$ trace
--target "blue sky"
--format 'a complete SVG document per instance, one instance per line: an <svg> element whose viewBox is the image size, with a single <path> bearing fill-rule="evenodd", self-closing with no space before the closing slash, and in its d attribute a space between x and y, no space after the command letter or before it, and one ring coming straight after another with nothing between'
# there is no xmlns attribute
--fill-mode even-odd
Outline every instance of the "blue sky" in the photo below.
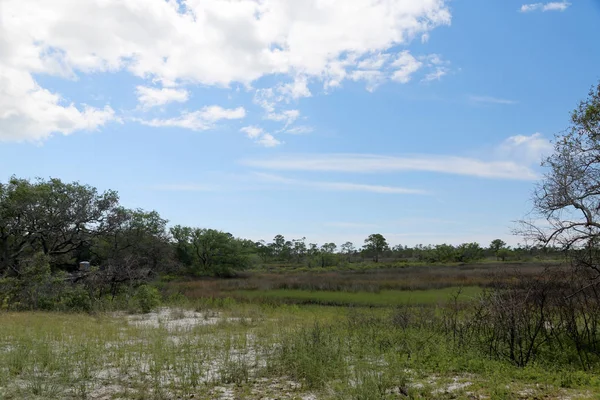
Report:
<svg viewBox="0 0 600 400"><path fill-rule="evenodd" d="M570 112L600 78L600 1L525 3L521 1L365 0L191 0L187 1L141 0L31 1L0 0L0 177L54 177L118 191L125 206L157 210L173 224L218 228L242 237L270 240L276 233L317 243L352 241L359 245L369 233L382 232L391 244L488 242L498 237L514 245L523 239L510 235L515 221L529 215L531 191L543 172L538 162L552 150L550 139L568 126Z"/></svg>

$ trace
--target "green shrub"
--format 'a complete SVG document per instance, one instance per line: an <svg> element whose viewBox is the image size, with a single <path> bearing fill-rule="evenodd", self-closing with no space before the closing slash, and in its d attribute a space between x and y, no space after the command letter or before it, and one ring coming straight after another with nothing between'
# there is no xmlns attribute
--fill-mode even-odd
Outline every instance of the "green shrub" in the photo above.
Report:
<svg viewBox="0 0 600 400"><path fill-rule="evenodd" d="M138 288L134 297L140 308L143 313L148 313L150 312L161 304L161 295L157 289L148 285L143 285Z"/></svg>
<svg viewBox="0 0 600 400"><path fill-rule="evenodd" d="M70 311L77 311L90 312L92 309L92 301L88 292L82 287L77 286L64 295L63 299L63 303L65 308Z"/></svg>

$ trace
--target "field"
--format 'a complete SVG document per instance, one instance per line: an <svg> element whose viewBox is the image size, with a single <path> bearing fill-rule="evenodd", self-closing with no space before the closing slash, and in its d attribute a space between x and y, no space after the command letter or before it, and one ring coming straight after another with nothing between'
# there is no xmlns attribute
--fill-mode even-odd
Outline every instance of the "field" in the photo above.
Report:
<svg viewBox="0 0 600 400"><path fill-rule="evenodd" d="M400 398L471 399L571 399L598 398L600 387L599 368L580 368L565 354L539 358L520 368L509 361L491 358L475 344L461 345L457 325L468 324L466 311L493 282L485 266L460 269L425 267L411 271L411 280L402 280L406 271L380 271L365 275L344 273L254 274L232 280L192 280L159 284L166 297L166 305L149 314L133 314L122 311L108 311L83 314L46 313L42 312L0 313L0 399L296 399L396 399ZM525 276L541 268L533 265L522 269ZM521 276L507 270L501 271L508 280ZM433 276L445 276L447 285L441 285L442 279L429 279ZM316 281L328 286L329 290L316 288ZM462 287L455 282L462 280L472 284ZM418 290L400 289L407 283ZM200 295L201 288L210 288L204 295Z"/></svg>

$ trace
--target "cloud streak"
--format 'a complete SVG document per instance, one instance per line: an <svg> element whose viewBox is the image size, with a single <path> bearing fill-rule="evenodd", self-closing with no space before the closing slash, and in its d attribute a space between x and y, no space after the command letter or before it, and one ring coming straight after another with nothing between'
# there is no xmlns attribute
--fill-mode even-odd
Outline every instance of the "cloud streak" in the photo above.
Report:
<svg viewBox="0 0 600 400"><path fill-rule="evenodd" d="M219 106L208 106L196 111L183 113L178 117L163 119L142 120L138 119L137 121L144 125L155 127L175 127L188 129L196 131L201 131L214 128L216 123L221 120L228 120L241 119L245 117L246 113L244 108L240 107L233 109L226 109Z"/></svg>
<svg viewBox="0 0 600 400"><path fill-rule="evenodd" d="M517 103L516 101L507 99L499 98L491 96L480 96L472 95L468 98L470 102L481 104L494 104L509 105L513 105Z"/></svg>
<svg viewBox="0 0 600 400"><path fill-rule="evenodd" d="M257 172L253 174L262 181L307 188L329 191L364 192L382 194L398 194L421 195L429 194L429 192L423 190L406 188L394 186L390 186L362 184L343 182L328 182L301 180L287 178L277 175Z"/></svg>
<svg viewBox="0 0 600 400"><path fill-rule="evenodd" d="M534 180L539 177L531 168L513 161L484 161L472 158L451 156L429 155L396 157L390 156L363 154L318 154L314 155L301 155L281 157L266 159L252 159L242 160L242 164L250 167L281 171L345 172L352 173L427 172L470 176L484 178L521 180Z"/></svg>
<svg viewBox="0 0 600 400"><path fill-rule="evenodd" d="M537 3L523 4L519 10L522 13L526 13L536 11L540 11L544 12L551 11L558 11L563 12L572 4L566 1L559 2Z"/></svg>

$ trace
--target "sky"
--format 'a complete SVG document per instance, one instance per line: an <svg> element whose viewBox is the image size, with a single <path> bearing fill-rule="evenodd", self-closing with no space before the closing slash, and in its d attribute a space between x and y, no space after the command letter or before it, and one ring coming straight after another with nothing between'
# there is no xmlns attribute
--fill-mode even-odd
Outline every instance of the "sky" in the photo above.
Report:
<svg viewBox="0 0 600 400"><path fill-rule="evenodd" d="M158 211L169 223L224 230L240 237L269 241L278 234L315 243L351 241L359 246L370 233L382 233L392 245L478 242L486 246L497 237L515 246L524 240L512 234L516 221L532 215L531 193L545 172L539 161L552 152L552 138L568 127L570 113L600 79L600 1L591 0L530 3L508 0L52 0L0 0L0 182L11 178L53 177L118 191L123 206Z"/></svg>

